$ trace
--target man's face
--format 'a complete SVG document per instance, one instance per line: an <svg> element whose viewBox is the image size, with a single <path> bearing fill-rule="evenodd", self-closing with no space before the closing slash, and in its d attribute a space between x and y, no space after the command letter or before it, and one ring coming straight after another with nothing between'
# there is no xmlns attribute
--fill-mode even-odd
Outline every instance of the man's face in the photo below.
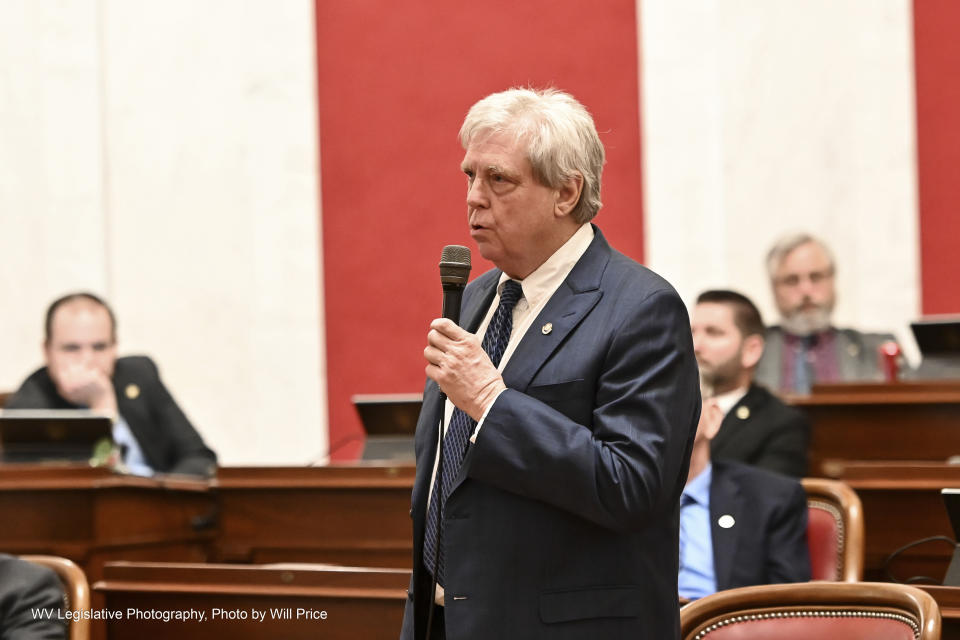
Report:
<svg viewBox="0 0 960 640"><path fill-rule="evenodd" d="M693 311L691 326L696 357L703 379L720 393L737 386L743 370L743 352L744 338L735 324L732 310L728 304L705 302L696 305Z"/></svg>
<svg viewBox="0 0 960 640"><path fill-rule="evenodd" d="M101 371L108 379L112 376L116 358L116 346L112 336L112 327L109 314L104 307L86 300L75 300L62 305L55 311L52 321L50 338L44 349L47 365L55 379L60 372L70 368L94 369Z"/></svg>
<svg viewBox="0 0 960 640"><path fill-rule="evenodd" d="M470 233L483 257L491 261L510 276L519 279L524 278L545 260L556 248L557 220L557 191L541 184L534 178L531 165L521 144L517 143L511 134L497 133L477 138L468 146L462 165L468 184L467 202Z"/></svg>
<svg viewBox="0 0 960 640"><path fill-rule="evenodd" d="M834 278L833 268L828 257L822 248L816 243L809 242L797 247L786 255L774 274L773 285L776 303L782 317L784 326L789 332L800 335L806 335L828 328L835 301Z"/></svg>

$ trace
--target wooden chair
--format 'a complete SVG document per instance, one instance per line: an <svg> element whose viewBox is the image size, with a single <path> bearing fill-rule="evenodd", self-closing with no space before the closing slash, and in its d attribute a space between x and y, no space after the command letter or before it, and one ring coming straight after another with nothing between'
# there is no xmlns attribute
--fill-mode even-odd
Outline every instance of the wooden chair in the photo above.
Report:
<svg viewBox="0 0 960 640"><path fill-rule="evenodd" d="M22 560L50 568L56 573L64 587L66 598L66 610L89 610L91 606L89 585L85 574L80 567L70 560L61 557L41 555L21 555ZM70 620L69 631L69 640L90 640L90 620L86 619Z"/></svg>
<svg viewBox="0 0 960 640"><path fill-rule="evenodd" d="M0 391L0 410L5 406L7 399L13 395L13 392L8 392Z"/></svg>
<svg viewBox="0 0 960 640"><path fill-rule="evenodd" d="M808 525L807 530L811 564L811 579L816 580L855 582L862 579L864 564L864 523L860 499L854 491L843 482L818 478L803 478L801 482L807 494L808 506Z"/></svg>
<svg viewBox="0 0 960 640"><path fill-rule="evenodd" d="M924 591L907 585L887 583L810 582L810 583L755 586L722 591L695 601L681 609L681 640L822 640L939 640L941 633L941 616L936 601Z"/></svg>

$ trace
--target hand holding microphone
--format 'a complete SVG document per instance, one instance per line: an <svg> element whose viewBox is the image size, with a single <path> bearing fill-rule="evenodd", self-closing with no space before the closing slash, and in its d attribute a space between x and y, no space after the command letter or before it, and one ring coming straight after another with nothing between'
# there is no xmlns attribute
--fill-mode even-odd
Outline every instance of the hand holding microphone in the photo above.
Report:
<svg viewBox="0 0 960 640"><path fill-rule="evenodd" d="M428 345L424 350L424 356L427 361L426 376L438 383L441 389L454 404L475 420L479 420L486 408L505 386L500 375L484 351L478 338L458 326L462 296L470 272L470 252L465 246L449 245L443 249L440 266L443 295L443 317L432 321L427 338Z"/></svg>

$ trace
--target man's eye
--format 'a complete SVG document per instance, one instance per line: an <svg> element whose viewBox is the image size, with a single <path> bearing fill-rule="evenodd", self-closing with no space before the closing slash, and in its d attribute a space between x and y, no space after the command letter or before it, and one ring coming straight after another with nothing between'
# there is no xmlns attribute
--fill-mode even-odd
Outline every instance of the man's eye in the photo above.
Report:
<svg viewBox="0 0 960 640"><path fill-rule="evenodd" d="M500 183L505 181L505 179L502 175L496 174L491 174L491 181L495 183Z"/></svg>
<svg viewBox="0 0 960 640"><path fill-rule="evenodd" d="M106 351L109 345L106 343L97 343L93 345L93 349L98 352Z"/></svg>
<svg viewBox="0 0 960 640"><path fill-rule="evenodd" d="M68 344L61 347L61 351L66 352L76 352L80 349L79 345L73 344Z"/></svg>

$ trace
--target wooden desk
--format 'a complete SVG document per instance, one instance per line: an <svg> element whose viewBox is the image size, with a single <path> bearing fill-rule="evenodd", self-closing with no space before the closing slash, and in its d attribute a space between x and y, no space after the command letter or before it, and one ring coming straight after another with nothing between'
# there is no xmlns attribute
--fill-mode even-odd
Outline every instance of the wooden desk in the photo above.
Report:
<svg viewBox="0 0 960 640"><path fill-rule="evenodd" d="M944 536L953 539L954 535L940 493L943 487L960 487L960 466L929 462L869 462L850 461L838 465L839 478L851 486L858 494L862 502L865 526L865 580L889 581L883 569L884 560L896 549L913 541L932 536ZM891 566L895 577L902 580L915 576L928 576L936 582L941 582L952 554L953 546L943 541L926 543L903 553Z"/></svg>
<svg viewBox="0 0 960 640"><path fill-rule="evenodd" d="M409 515L411 493L415 471L414 466L349 465L345 466L282 468L237 467L220 469L213 486L218 497L220 526L214 561L222 562L321 562L357 566L410 568L412 556L412 527Z"/></svg>
<svg viewBox="0 0 960 640"><path fill-rule="evenodd" d="M786 396L787 403L804 410L810 418L812 428L809 455L809 475L837 477L836 460L912 460L943 461L951 455L960 454L960 381L935 382L866 383L827 385L816 385L809 396Z"/></svg>
<svg viewBox="0 0 960 640"><path fill-rule="evenodd" d="M205 561L216 532L214 500L206 481L175 478L154 479L117 475L105 469L79 465L0 465L0 512L4 517L0 529L0 549L11 554L46 554L67 557L82 567L90 581L99 579L104 561L122 559L135 560L140 559L192 561Z"/></svg>
<svg viewBox="0 0 960 640"><path fill-rule="evenodd" d="M265 565L257 566L133 563L107 563L104 578L93 585L94 591L103 595L107 610L121 617L107 622L107 639L114 640L173 637L183 640L215 638L252 639L264 638L346 640L395 640L399 635L410 576L407 570L332 567L316 565ZM156 616L192 609L205 616L203 621L168 621L143 619L143 614Z"/></svg>

